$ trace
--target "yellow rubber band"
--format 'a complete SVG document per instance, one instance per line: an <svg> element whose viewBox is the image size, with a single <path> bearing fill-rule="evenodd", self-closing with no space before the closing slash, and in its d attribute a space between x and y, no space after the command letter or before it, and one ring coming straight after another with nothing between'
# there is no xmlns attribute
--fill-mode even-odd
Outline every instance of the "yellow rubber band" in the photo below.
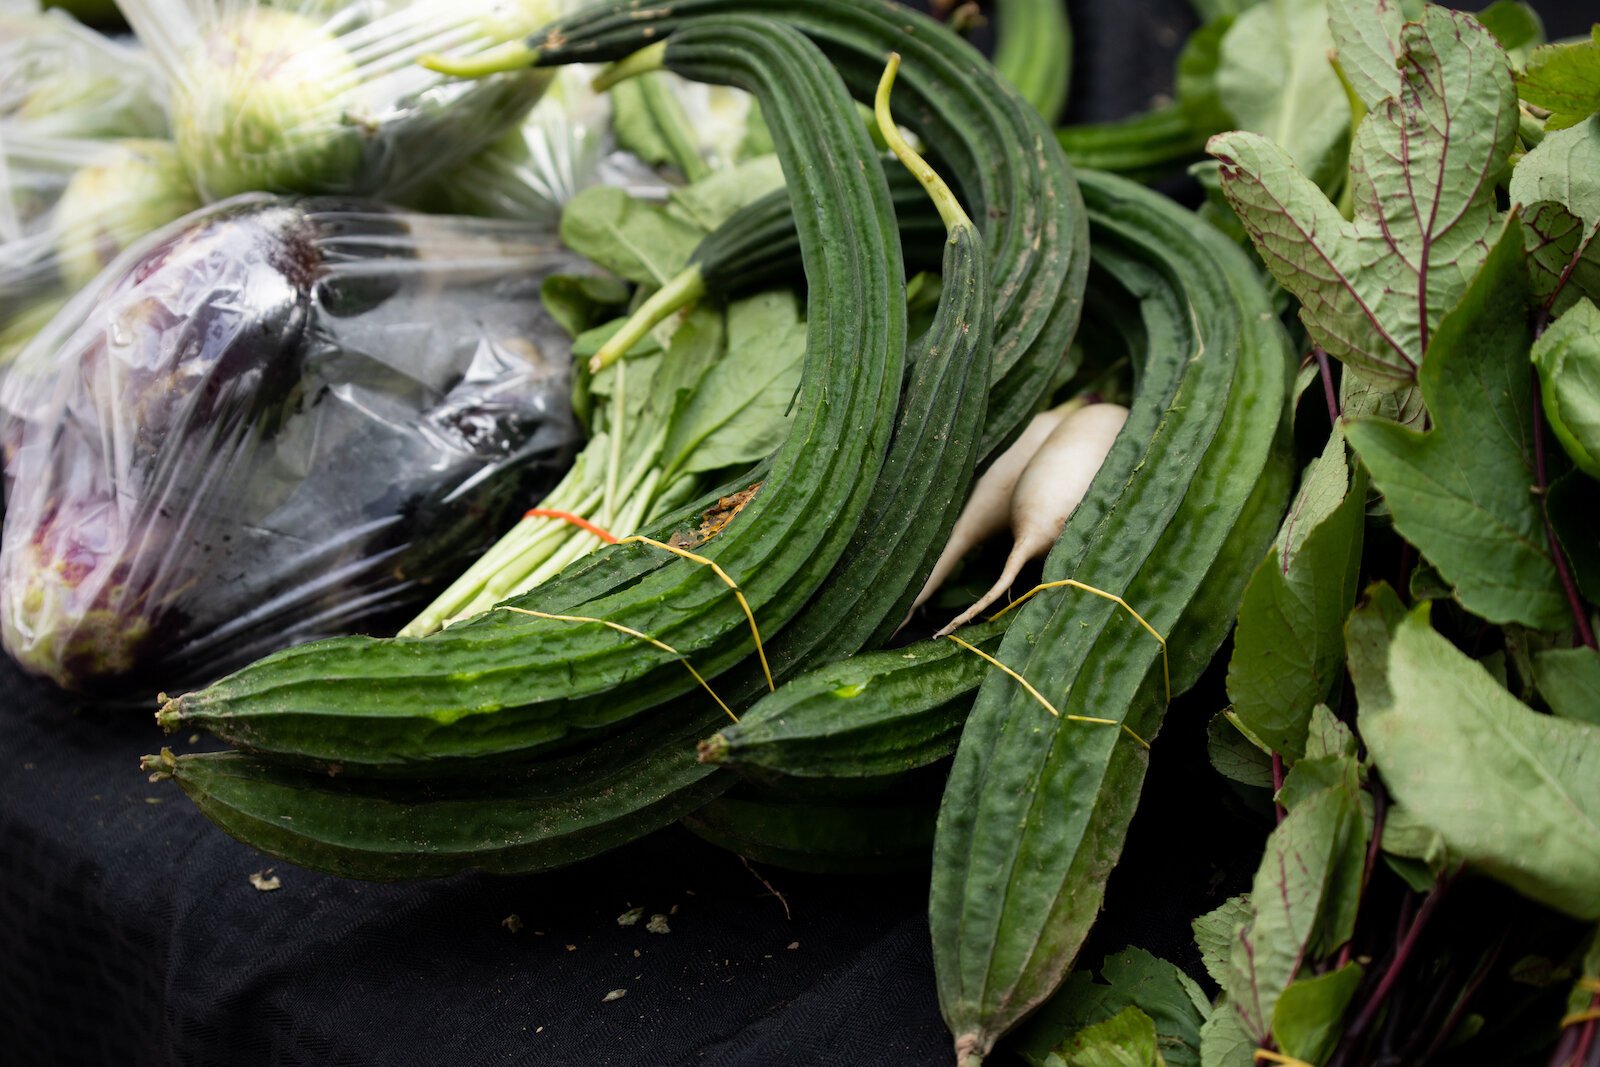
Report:
<svg viewBox="0 0 1600 1067"><path fill-rule="evenodd" d="M1584 975L1578 978L1575 984L1580 989L1595 994L1600 994L1600 977Z"/></svg>
<svg viewBox="0 0 1600 1067"><path fill-rule="evenodd" d="M1115 603L1121 607L1155 638L1161 648L1163 661L1163 671L1167 704L1171 704L1172 692L1167 644L1165 638L1121 597L1072 579L1066 579L1038 585L990 617L988 621L994 621L1025 602L1036 594L1053 588L1070 587L1084 591Z"/></svg>
<svg viewBox="0 0 1600 1067"><path fill-rule="evenodd" d="M647 544L708 567L733 591L749 623L769 691L775 691L775 685L764 649L763 641L752 610L737 583L714 561L706 557L643 535L634 535L622 539L619 544L634 542Z"/></svg>
<svg viewBox="0 0 1600 1067"><path fill-rule="evenodd" d="M625 635L641 640L677 657L693 677L706 691L718 705L735 723L740 722L738 718L692 665L687 657L671 646L638 630L602 618L548 613L506 605L497 605L499 609L539 618L560 621L601 624Z"/></svg>
<svg viewBox="0 0 1600 1067"><path fill-rule="evenodd" d="M1056 718L1071 721L1118 726L1148 751L1151 745L1123 723L1113 719L1068 714L1064 716L1051 702L1020 674L999 660L951 633L945 637L961 647L977 655L1015 680Z"/></svg>
<svg viewBox="0 0 1600 1067"><path fill-rule="evenodd" d="M1600 1020L1600 1008L1589 1008L1569 1014L1561 1020L1560 1028L1564 1029L1595 1020Z"/></svg>

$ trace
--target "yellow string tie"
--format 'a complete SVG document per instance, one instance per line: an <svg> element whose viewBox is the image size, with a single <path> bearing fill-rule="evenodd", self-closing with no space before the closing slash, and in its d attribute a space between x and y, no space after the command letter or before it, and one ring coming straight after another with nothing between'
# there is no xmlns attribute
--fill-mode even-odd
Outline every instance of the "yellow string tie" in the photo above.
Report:
<svg viewBox="0 0 1600 1067"><path fill-rule="evenodd" d="M1580 989L1595 994L1600 994L1600 977L1586 975L1578 978L1575 984Z"/></svg>
<svg viewBox="0 0 1600 1067"><path fill-rule="evenodd" d="M751 608L737 583L714 561L706 557L643 535L634 535L622 539L618 544L637 542L653 546L710 568L724 584L732 590L749 623L769 691L775 691L775 685L765 652L760 632Z"/></svg>
<svg viewBox="0 0 1600 1067"><path fill-rule="evenodd" d="M500 609L533 617L558 621L601 624L623 634L648 643L678 658L692 676L706 691L718 705L735 723L740 722L738 718L692 665L687 657L668 644L635 629L602 618L571 615L555 614L505 605L499 605Z"/></svg>
<svg viewBox="0 0 1600 1067"><path fill-rule="evenodd" d="M1302 1060L1267 1049L1255 1049L1252 1059L1257 1062L1263 1061L1281 1065L1285 1067L1314 1067L1314 1065Z"/></svg>
<svg viewBox="0 0 1600 1067"><path fill-rule="evenodd" d="M1147 742L1123 723L1113 719L1068 714L1064 716L1047 698L1020 674L996 658L986 653L951 633L947 638L963 648L977 655L1015 680L1056 718L1071 721L1118 726L1148 751L1151 747Z"/></svg>
<svg viewBox="0 0 1600 1067"><path fill-rule="evenodd" d="M1563 1029L1600 1019L1600 1008L1590 1008L1571 1013L1561 1020L1560 1028Z"/></svg>
<svg viewBox="0 0 1600 1067"><path fill-rule="evenodd" d="M1084 591L1115 603L1121 607L1155 638L1161 648L1163 663L1163 672L1167 705L1171 704L1172 692L1167 644L1163 636L1122 598L1116 595L1072 579L1064 579L1038 585L990 617L989 621L995 620L1016 608L1038 593L1054 588L1071 587Z"/></svg>

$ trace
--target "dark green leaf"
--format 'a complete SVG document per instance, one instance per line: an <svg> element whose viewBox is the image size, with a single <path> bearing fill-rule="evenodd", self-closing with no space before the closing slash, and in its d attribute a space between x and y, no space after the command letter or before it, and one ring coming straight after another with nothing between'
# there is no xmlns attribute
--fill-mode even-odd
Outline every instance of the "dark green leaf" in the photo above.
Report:
<svg viewBox="0 0 1600 1067"><path fill-rule="evenodd" d="M1574 470L1552 481L1547 498L1550 517L1584 600L1592 604L1600 602L1600 527L1593 522L1594 481L1581 472Z"/></svg>
<svg viewBox="0 0 1600 1067"><path fill-rule="evenodd" d="M1537 689L1553 712L1560 716L1600 726L1600 654L1584 646L1570 649L1541 651L1534 654L1533 661Z"/></svg>
<svg viewBox="0 0 1600 1067"><path fill-rule="evenodd" d="M1600 918L1600 746L1600 731L1588 724L1536 713L1494 682L1481 667L1432 630L1426 604L1409 614L1395 629L1382 665L1352 656L1352 672L1358 689L1360 730L1391 793L1418 823L1437 832L1451 852L1537 901L1582 919Z"/></svg>
<svg viewBox="0 0 1600 1067"><path fill-rule="evenodd" d="M1207 752L1213 767L1226 778L1249 787L1271 789L1273 785L1271 755L1252 742L1237 728L1225 713L1217 713L1208 724Z"/></svg>
<svg viewBox="0 0 1600 1067"><path fill-rule="evenodd" d="M1315 977L1296 981L1285 990L1274 1010L1273 1035L1281 1052L1311 1064L1322 1065L1331 1055L1342 1033L1342 1019L1364 973L1360 964L1352 962L1334 971Z"/></svg>
<svg viewBox="0 0 1600 1067"><path fill-rule="evenodd" d="M1401 27L1399 68L1388 66L1395 84L1391 94L1375 100L1357 132L1350 160L1355 219L1349 222L1280 147L1255 134L1236 132L1214 137L1207 150L1221 160L1223 188L1275 278L1302 302L1301 317L1314 341L1373 381L1413 381L1433 332L1476 273L1497 227L1495 188L1515 143L1517 106L1506 57L1492 37L1469 16L1429 6L1420 22ZM1387 41L1382 24L1371 32Z"/></svg>
<svg viewBox="0 0 1600 1067"><path fill-rule="evenodd" d="M1234 20L1231 15L1207 23L1196 30L1187 40L1177 62L1176 91L1178 105L1192 130L1202 137L1232 128L1237 123L1220 99L1217 79L1222 43Z"/></svg>
<svg viewBox="0 0 1600 1067"><path fill-rule="evenodd" d="M1545 46L1534 50L1517 82L1523 100L1552 112L1546 128L1556 130L1569 127L1600 110L1600 26L1596 26L1589 41Z"/></svg>
<svg viewBox="0 0 1600 1067"><path fill-rule="evenodd" d="M1053 1050L1058 1052L1086 1028L1105 1021L1132 1006L1152 1020L1159 1050L1169 1067L1199 1067L1199 1030L1211 1007L1201 989L1177 967L1135 947L1106 957L1100 966L1100 982L1087 970L1073 971L1063 985L1012 1038L1012 1049L1031 1063L1040 1065Z"/></svg>
<svg viewBox="0 0 1600 1067"><path fill-rule="evenodd" d="M1260 741L1293 761L1303 754L1312 709L1325 698L1342 672L1344 654L1342 624L1355 598L1362 551L1366 478L1359 469L1352 480L1348 471L1343 436L1335 432L1322 456L1310 465L1275 546L1251 578L1241 605L1226 685L1237 717Z"/></svg>
<svg viewBox="0 0 1600 1067"><path fill-rule="evenodd" d="M1567 623L1567 610L1531 487L1534 483L1531 431L1531 380L1526 363L1531 336L1525 312L1526 288L1520 233L1512 219L1458 307L1442 323L1418 382L1436 427L1425 434L1371 417L1352 421L1345 430L1390 509L1396 527L1453 586L1456 597L1467 610L1491 622L1557 628Z"/></svg>
<svg viewBox="0 0 1600 1067"><path fill-rule="evenodd" d="M1529 51L1546 41L1544 26L1538 14L1530 5L1519 0L1497 0L1476 14L1477 19L1492 33L1518 66L1525 60Z"/></svg>

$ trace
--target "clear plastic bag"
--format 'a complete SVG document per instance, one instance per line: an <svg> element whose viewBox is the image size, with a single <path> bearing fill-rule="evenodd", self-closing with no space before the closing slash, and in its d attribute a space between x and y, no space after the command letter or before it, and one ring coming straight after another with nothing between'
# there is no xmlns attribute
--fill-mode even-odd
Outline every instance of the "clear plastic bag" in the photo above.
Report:
<svg viewBox="0 0 1600 1067"><path fill-rule="evenodd" d="M431 53L463 58L528 33L560 13L562 0L127 0L121 0L128 21L167 74L173 134L197 188L209 200L251 191L343 194L392 198L396 191L448 170L514 128L538 99L551 75L533 69L460 82L427 70L418 62Z"/></svg>
<svg viewBox="0 0 1600 1067"><path fill-rule="evenodd" d="M71 302L22 353L0 388L0 443L4 449L8 510L0 547L0 637L20 664L74 689L169 687L208 678L283 645L342 632L393 630L437 582L452 579L561 473L577 440L569 402L570 343L537 299L544 277L586 268L543 230L505 222L408 214L358 202L249 195L211 206L139 242Z"/></svg>
<svg viewBox="0 0 1600 1067"><path fill-rule="evenodd" d="M101 140L71 139L0 128L0 370L7 366L20 348L74 292L88 283L130 243L201 206L171 141L151 139Z"/></svg>
<svg viewBox="0 0 1600 1067"><path fill-rule="evenodd" d="M40 136L78 138L166 136L166 120L163 84L158 68L137 45L113 40L84 26L63 11L39 12L34 4L0 3L0 124Z"/></svg>
<svg viewBox="0 0 1600 1067"><path fill-rule="evenodd" d="M669 187L632 154L618 150L612 130L609 95L596 93L588 85L599 69L584 64L557 68L544 96L519 126L450 171L404 193L403 200L425 210L523 220L556 227L563 206L580 191L598 185L625 187L639 195L665 196Z"/></svg>

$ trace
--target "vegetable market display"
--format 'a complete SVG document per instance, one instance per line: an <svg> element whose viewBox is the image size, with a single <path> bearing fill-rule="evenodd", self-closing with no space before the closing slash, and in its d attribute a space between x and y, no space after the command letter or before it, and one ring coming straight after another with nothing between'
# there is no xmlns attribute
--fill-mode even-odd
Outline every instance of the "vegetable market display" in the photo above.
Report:
<svg viewBox="0 0 1600 1067"><path fill-rule="evenodd" d="M1503 0L1474 15L1407 0L1207 0L1178 61L1174 99L1118 123L1063 127L1072 31L1056 0L999 0L992 62L963 40L971 5L921 14L887 0L124 1L134 38L110 40L59 12L0 15L0 439L7 486L0 554L0 638L20 665L75 690L154 699L160 727L229 747L143 758L228 834L278 859L360 880L539 871L584 860L674 823L757 864L842 877L925 869L939 1002L959 1065L1504 1064L1600 1066L1600 548L1587 515L1600 455L1600 37L1548 42L1532 8ZM1098 961L1083 957L1141 801L1176 759L1208 760L1261 861L1243 892L1193 920L1195 973L1132 946ZM1205 754L1161 726L1206 715Z"/></svg>

